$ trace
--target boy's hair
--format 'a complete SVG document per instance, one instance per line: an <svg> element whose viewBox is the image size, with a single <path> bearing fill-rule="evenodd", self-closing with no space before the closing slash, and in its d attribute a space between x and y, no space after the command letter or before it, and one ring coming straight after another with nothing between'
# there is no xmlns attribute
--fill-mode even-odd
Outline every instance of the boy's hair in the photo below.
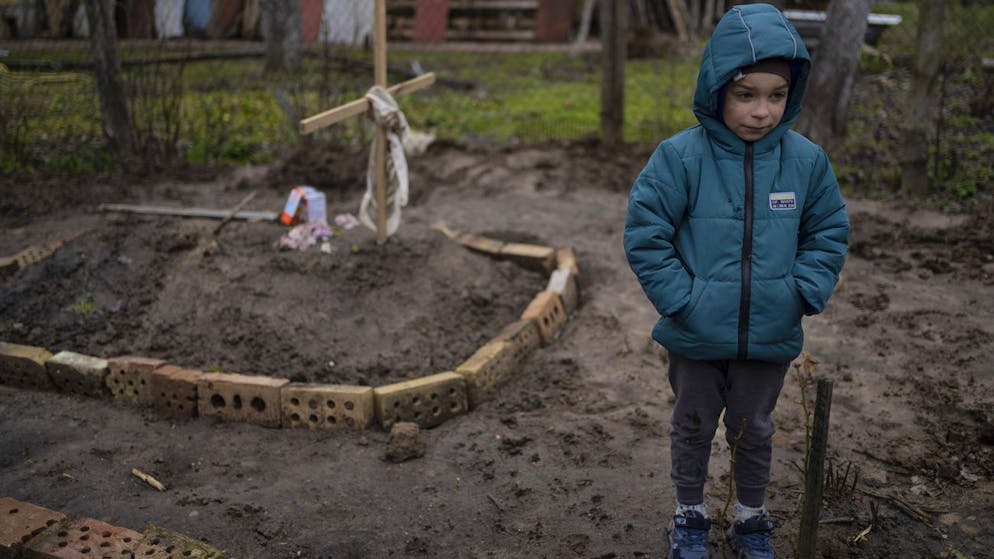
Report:
<svg viewBox="0 0 994 559"><path fill-rule="evenodd" d="M752 73L765 73L774 74L780 76L789 84L791 83L791 67L787 60L779 58L772 58L762 60L752 65L740 68L732 80L734 82L741 80L746 75Z"/></svg>

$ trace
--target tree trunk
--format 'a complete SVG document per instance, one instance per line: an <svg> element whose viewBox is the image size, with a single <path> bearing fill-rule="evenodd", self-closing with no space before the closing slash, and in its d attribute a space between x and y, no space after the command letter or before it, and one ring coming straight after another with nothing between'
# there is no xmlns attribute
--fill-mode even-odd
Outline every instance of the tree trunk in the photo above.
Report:
<svg viewBox="0 0 994 559"><path fill-rule="evenodd" d="M266 49L265 69L267 73L292 71L299 67L302 53L302 29L300 3L296 0L288 2L276 0L262 0L262 33L265 39Z"/></svg>
<svg viewBox="0 0 994 559"><path fill-rule="evenodd" d="M105 131L119 157L123 159L130 153L132 135L117 49L116 27L114 17L114 0L89 0L85 5L88 24L95 79L100 99Z"/></svg>
<svg viewBox="0 0 994 559"><path fill-rule="evenodd" d="M667 0L670 16L673 21L678 37L681 41L689 41L691 38L690 33L691 33L688 22L688 13L686 5L683 0Z"/></svg>
<svg viewBox="0 0 994 559"><path fill-rule="evenodd" d="M613 145L623 142L624 98L625 66L626 56L626 17L628 9L628 0L600 0L601 37L603 46L603 75L601 97L601 135L604 142Z"/></svg>
<svg viewBox="0 0 994 559"><path fill-rule="evenodd" d="M20 10L18 14L17 31L17 39L27 39L36 38L40 33L44 11L42 6L40 0L21 0L20 5Z"/></svg>
<svg viewBox="0 0 994 559"><path fill-rule="evenodd" d="M702 36L709 36L713 30L715 23L716 10L721 8L715 5L724 3L720 3L715 0L705 0L700 27L699 28Z"/></svg>
<svg viewBox="0 0 994 559"><path fill-rule="evenodd" d="M927 171L928 149L927 139L934 91L942 61L942 36L945 0L919 0L918 52L915 63L913 80L906 108L909 112L904 120L906 124L901 159L901 188L905 194L913 196L925 196L928 192L928 175Z"/></svg>
<svg viewBox="0 0 994 559"><path fill-rule="evenodd" d="M811 74L805 95L804 112L799 120L796 129L829 151L835 149L840 143L845 134L845 128L852 87L858 72L859 59L871 6L871 0L854 0L842 2L830 2L826 19L813 60Z"/></svg>

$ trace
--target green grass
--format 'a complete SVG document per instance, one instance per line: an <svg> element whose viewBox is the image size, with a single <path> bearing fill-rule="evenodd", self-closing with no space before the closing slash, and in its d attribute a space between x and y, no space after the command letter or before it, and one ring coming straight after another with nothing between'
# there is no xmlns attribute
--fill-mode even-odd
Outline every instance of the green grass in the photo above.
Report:
<svg viewBox="0 0 994 559"><path fill-rule="evenodd" d="M261 58L193 62L180 66L128 67L124 75L129 84L149 88L144 108L135 112L136 130L145 143L164 153L174 150L185 164L268 163L299 144L295 120L361 97L371 85L372 71L323 58L318 48L295 73L286 76L264 77ZM443 139L497 144L581 139L600 133L601 55L572 57L564 53L448 53L393 50L388 58L391 68L409 68L414 61L440 77L434 86L397 99L411 126ZM107 148L92 79L80 73L0 72L0 173L33 168L82 172L114 168L116 161ZM625 141L649 146L696 122L691 107L700 55L628 60L625 71ZM994 151L987 136L991 129L990 110L976 107L994 96L985 74L966 69L950 82L950 91L971 91L971 102L947 98L944 142L930 164L944 193L957 199L992 190L989 163ZM893 103L902 97L893 94L864 106L853 106L844 154L833 158L844 187L857 194L892 192L901 177L895 170ZM949 2L945 28L947 49L954 64L994 54L994 4ZM864 57L863 69L896 83L915 50L917 11L915 2L875 3L874 12L900 14L905 21L883 33L877 58ZM355 117L315 133L316 140L369 141L373 130L364 117ZM8 60L86 60L89 54L83 49L74 52L52 51L12 52ZM122 60L181 54L205 47L197 43L172 45L167 49L122 50ZM181 85L177 113L170 116L153 99L175 84ZM332 47L329 54L369 63L372 57L369 51ZM459 88L445 84L449 78L476 84L474 89ZM393 84L408 78L392 72L389 81ZM890 134L880 138L881 125ZM156 162L163 167L176 162Z"/></svg>
<svg viewBox="0 0 994 559"><path fill-rule="evenodd" d="M446 139L490 142L570 140L598 134L600 125L600 56L571 57L567 54L427 53L393 52L389 61L392 67L409 67L414 60L443 79L431 87L398 100L411 126ZM268 162L298 142L291 120L275 96L280 92L300 118L361 97L371 84L371 73L323 60L319 56L306 58L301 70L290 76L264 78L259 58L188 63L183 69L179 119L178 145L187 163ZM0 131L0 138L10 145L0 161L0 170L34 167L78 170L105 165L106 160L81 147L70 154L60 153L62 145L90 146L102 143L100 111L91 78L83 74L56 74L67 80L44 84L53 74L20 72L0 77L4 98L21 99L0 116L26 125L16 138L9 128ZM651 144L695 122L690 107L698 60L694 58L671 60L632 60L626 69L625 141ZM176 66L129 68L124 73L127 82L162 90L175 80ZM319 137L345 140L368 139L371 128L355 118L319 133ZM134 114L140 133L154 138L167 135L159 106ZM33 60L86 59L85 55L35 51L21 56ZM360 50L335 48L332 54L367 61L371 54ZM473 91L444 85L445 77L476 83ZM121 52L122 59L145 58L149 52ZM391 75L392 84L407 78Z"/></svg>
<svg viewBox="0 0 994 559"><path fill-rule="evenodd" d="M88 317L96 312L97 308L95 303L89 293L85 293L78 296L72 304L70 308L73 313L84 318Z"/></svg>

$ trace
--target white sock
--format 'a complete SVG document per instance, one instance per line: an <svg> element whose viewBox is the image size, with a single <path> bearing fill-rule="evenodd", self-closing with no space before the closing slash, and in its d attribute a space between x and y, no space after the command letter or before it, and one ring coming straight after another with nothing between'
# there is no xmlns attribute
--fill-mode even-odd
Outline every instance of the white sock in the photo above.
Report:
<svg viewBox="0 0 994 559"><path fill-rule="evenodd" d="M749 507L744 505L737 501L735 501L734 508L736 515L736 522L742 522L752 517L766 515L767 511L765 505L758 507Z"/></svg>
<svg viewBox="0 0 994 559"><path fill-rule="evenodd" d="M697 512L703 516L704 518L708 518L707 508L706 504L702 502L702 503L693 505L689 505L677 502L675 514L679 515L683 515L688 512L693 511Z"/></svg>

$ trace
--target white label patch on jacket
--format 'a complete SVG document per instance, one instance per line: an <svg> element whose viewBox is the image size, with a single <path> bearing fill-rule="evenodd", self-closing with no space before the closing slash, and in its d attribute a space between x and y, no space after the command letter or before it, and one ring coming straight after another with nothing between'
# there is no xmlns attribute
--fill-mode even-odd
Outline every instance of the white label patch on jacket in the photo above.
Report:
<svg viewBox="0 0 994 559"><path fill-rule="evenodd" d="M794 192L774 192L769 194L769 204L771 210L792 210L796 209L796 201Z"/></svg>

